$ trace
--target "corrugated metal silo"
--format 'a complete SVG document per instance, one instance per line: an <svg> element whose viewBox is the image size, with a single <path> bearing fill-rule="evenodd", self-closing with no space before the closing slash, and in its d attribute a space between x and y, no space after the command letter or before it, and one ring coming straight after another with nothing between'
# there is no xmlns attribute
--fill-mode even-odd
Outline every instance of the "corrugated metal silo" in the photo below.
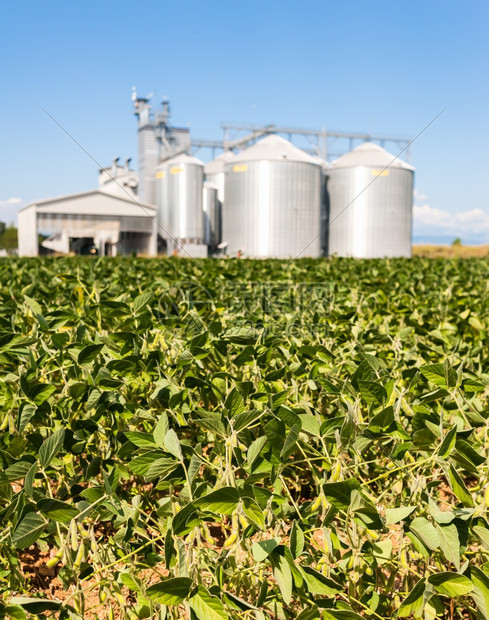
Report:
<svg viewBox="0 0 489 620"><path fill-rule="evenodd" d="M157 220L159 224L159 230L158 232L164 239L169 240L169 228L168 205L168 190L167 186L168 172L166 163L162 163L157 167L156 174L156 196L157 216Z"/></svg>
<svg viewBox="0 0 489 620"><path fill-rule="evenodd" d="M222 204L224 201L225 165L231 161L236 155L230 151L225 151L216 158L204 166L204 170L205 180L214 183L218 188L218 199Z"/></svg>
<svg viewBox="0 0 489 620"><path fill-rule="evenodd" d="M218 186L211 182L205 181L203 187L203 203L204 225L204 243L213 250L217 247L221 240L221 204L218 198Z"/></svg>
<svg viewBox="0 0 489 620"><path fill-rule="evenodd" d="M328 188L329 172L332 165L326 160L319 157L312 157L321 167L322 174L321 179L320 208L320 234L321 256L328 256L328 244L329 236L328 232L329 214L329 197Z"/></svg>
<svg viewBox="0 0 489 620"><path fill-rule="evenodd" d="M413 167L392 155L375 143L364 143L332 164L328 186L330 202L329 254L362 258L401 257L411 257L412 198L413 192Z"/></svg>
<svg viewBox="0 0 489 620"><path fill-rule="evenodd" d="M222 239L222 210L225 192L225 165L232 160L235 155L230 151L225 151L216 158L204 166L204 225L207 226L205 237L205 243L214 251ZM210 188L212 187L216 188L215 203L212 188L206 194L206 186ZM207 216L206 198L210 204Z"/></svg>
<svg viewBox="0 0 489 620"><path fill-rule="evenodd" d="M168 233L181 245L202 244L204 236L203 199L203 163L198 159L185 154L181 154L165 162L158 171L166 173L162 179L162 196L166 185L166 216L162 211L162 226L166 221ZM163 196L162 204L164 212L165 200Z"/></svg>
<svg viewBox="0 0 489 620"><path fill-rule="evenodd" d="M234 157L225 167L225 199L222 216L223 229L222 240L228 244L227 253L232 256L241 252L247 257L264 257L291 258L302 256L320 256L320 203L321 167L307 154L279 136L270 135Z"/></svg>

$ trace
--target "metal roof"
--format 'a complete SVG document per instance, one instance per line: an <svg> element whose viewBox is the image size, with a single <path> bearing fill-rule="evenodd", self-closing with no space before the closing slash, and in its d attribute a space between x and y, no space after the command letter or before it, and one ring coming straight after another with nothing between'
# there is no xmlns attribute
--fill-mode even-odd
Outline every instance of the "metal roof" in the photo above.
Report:
<svg viewBox="0 0 489 620"><path fill-rule="evenodd" d="M223 172L225 164L235 157L234 153L230 151L225 151L209 163L205 164L204 169L204 173L207 175L211 174L215 174Z"/></svg>
<svg viewBox="0 0 489 620"><path fill-rule="evenodd" d="M332 166L332 164L326 160L318 156L314 156L311 158L315 161L314 162L320 165L323 171L323 172L327 172Z"/></svg>
<svg viewBox="0 0 489 620"><path fill-rule="evenodd" d="M163 162L163 165L175 165L179 164L196 165L204 166L204 163L200 160L192 156L188 155L184 153L182 153L170 159Z"/></svg>
<svg viewBox="0 0 489 620"><path fill-rule="evenodd" d="M380 146L372 142L365 142L333 162L333 168L337 168L363 166L369 166L381 168L389 167L394 168L401 168L410 170L414 170L414 167L393 155Z"/></svg>
<svg viewBox="0 0 489 620"><path fill-rule="evenodd" d="M232 161L233 163L265 160L272 161L284 161L308 163L317 165L313 158L287 140L274 134L271 134L235 156Z"/></svg>
<svg viewBox="0 0 489 620"><path fill-rule="evenodd" d="M89 214L100 215L153 217L156 211L156 207L150 204L116 195L100 190L93 190L84 192L36 201L25 206L20 211L30 208L35 207L38 212L45 213L53 212L77 215Z"/></svg>

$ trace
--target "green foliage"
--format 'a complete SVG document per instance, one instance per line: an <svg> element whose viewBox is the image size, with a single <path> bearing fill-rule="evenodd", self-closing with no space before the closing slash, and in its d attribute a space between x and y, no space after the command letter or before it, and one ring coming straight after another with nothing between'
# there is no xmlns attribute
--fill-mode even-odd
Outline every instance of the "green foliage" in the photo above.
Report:
<svg viewBox="0 0 489 620"><path fill-rule="evenodd" d="M489 496L487 419L489 415L489 294L487 261L378 260L216 261L72 258L51 260L13 259L0 264L0 403L0 614L22 618L52 612L63 618L84 618L111 609L120 618L279 619L489 617ZM62 600L55 600L21 569L29 552L37 553L68 590Z"/></svg>
<svg viewBox="0 0 489 620"><path fill-rule="evenodd" d="M17 229L13 226L5 226L5 224L0 222L0 249L13 250L17 248L18 246Z"/></svg>

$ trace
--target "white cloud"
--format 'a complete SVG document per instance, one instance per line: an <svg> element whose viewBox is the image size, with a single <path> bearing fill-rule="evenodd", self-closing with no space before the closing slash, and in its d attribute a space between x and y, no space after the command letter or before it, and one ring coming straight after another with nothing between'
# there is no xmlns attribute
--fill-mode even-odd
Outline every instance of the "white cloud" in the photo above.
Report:
<svg viewBox="0 0 489 620"><path fill-rule="evenodd" d="M413 222L415 228L439 228L443 232L450 232L455 234L466 233L476 234L489 231L489 213L477 208L471 210L453 213L432 207L427 203L422 205L414 205L413 210Z"/></svg>
<svg viewBox="0 0 489 620"><path fill-rule="evenodd" d="M9 206L21 205L24 201L20 198L16 197L12 197L6 200L0 200L0 207Z"/></svg>
<svg viewBox="0 0 489 620"><path fill-rule="evenodd" d="M413 223L415 227L433 227L433 226L445 228L451 228L453 224L451 215L445 211L434 208L427 204L422 205L413 205Z"/></svg>
<svg viewBox="0 0 489 620"><path fill-rule="evenodd" d="M16 197L12 197L4 200L0 200L0 221L5 223L9 225L12 224L17 225L17 214L20 208L24 205L24 201L20 198Z"/></svg>
<svg viewBox="0 0 489 620"><path fill-rule="evenodd" d="M463 236L475 239L482 236L486 236L489 232L489 213L481 209L477 208L452 213L448 211L436 208L423 201L426 200L426 196L415 191L414 196L415 203L413 207L413 222L415 234L425 233L446 235Z"/></svg>

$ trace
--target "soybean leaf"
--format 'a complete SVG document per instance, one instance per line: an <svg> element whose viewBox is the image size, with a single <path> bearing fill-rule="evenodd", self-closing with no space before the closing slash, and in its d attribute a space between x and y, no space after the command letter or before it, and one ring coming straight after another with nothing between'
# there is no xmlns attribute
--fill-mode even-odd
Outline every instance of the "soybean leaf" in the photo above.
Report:
<svg viewBox="0 0 489 620"><path fill-rule="evenodd" d="M183 456L179 440L174 430L173 429L169 429L165 436L164 441L164 445L167 451L177 458L179 461L183 461Z"/></svg>
<svg viewBox="0 0 489 620"><path fill-rule="evenodd" d="M33 497L33 488L35 477L37 470L37 462L34 462L25 477L24 486L25 491L28 497Z"/></svg>
<svg viewBox="0 0 489 620"><path fill-rule="evenodd" d="M152 461L144 474L144 476L147 481L151 481L158 477L163 477L174 471L179 466L178 462L174 460L167 457L163 457Z"/></svg>
<svg viewBox="0 0 489 620"><path fill-rule="evenodd" d="M422 609L424 601L424 596L426 584L426 580L422 577L416 584L405 600L398 609L398 617L407 617L417 613L418 611Z"/></svg>
<svg viewBox="0 0 489 620"><path fill-rule="evenodd" d="M416 506L408 506L391 509L385 509L385 515L386 525L390 525L398 523L404 520L411 514L416 510Z"/></svg>
<svg viewBox="0 0 489 620"><path fill-rule="evenodd" d="M460 542L457 528L455 524L445 525L441 526L436 522L435 527L438 533L440 541L440 546L448 561L452 562L459 571L460 569Z"/></svg>
<svg viewBox="0 0 489 620"><path fill-rule="evenodd" d="M360 490L360 485L356 479L352 478L341 482L329 483L323 484L323 491L325 496L328 500L335 508L346 509L349 507L351 500L351 494L353 490Z"/></svg>
<svg viewBox="0 0 489 620"><path fill-rule="evenodd" d="M17 429L19 433L22 433L25 429L27 425L35 414L36 412L36 407L29 403L25 403L19 411L19 415L17 421Z"/></svg>
<svg viewBox="0 0 489 620"><path fill-rule="evenodd" d="M139 594L143 595L143 592L141 588L141 585L135 577L129 573L123 571L119 576L118 580L130 590L138 592Z"/></svg>
<svg viewBox="0 0 489 620"><path fill-rule="evenodd" d="M250 468L258 456L260 452L267 442L267 436L261 436L252 443L249 447L247 453L247 461Z"/></svg>
<svg viewBox="0 0 489 620"><path fill-rule="evenodd" d="M279 540L274 538L262 541L256 542L252 545L252 554L254 559L258 562L265 560L279 544Z"/></svg>
<svg viewBox="0 0 489 620"><path fill-rule="evenodd" d="M326 577L311 567L303 566L302 570L309 592L312 594L331 596L336 594L342 590L341 586L333 580Z"/></svg>
<svg viewBox="0 0 489 620"><path fill-rule="evenodd" d="M392 550L393 544L391 539L387 537L387 539L372 543L373 550L373 554L376 559L378 565L381 566L388 562L392 554Z"/></svg>
<svg viewBox="0 0 489 620"><path fill-rule="evenodd" d="M324 609L324 620L363 620L363 617L351 610L344 610L340 609L336 610L332 609Z"/></svg>
<svg viewBox="0 0 489 620"><path fill-rule="evenodd" d="M221 514L232 514L239 502L240 498L239 493L235 487L223 487L195 500L193 504L203 510L207 510Z"/></svg>
<svg viewBox="0 0 489 620"><path fill-rule="evenodd" d="M471 379L465 379L464 378L462 387L464 392L471 393L475 393L484 391L485 387L486 386L482 383L478 381Z"/></svg>
<svg viewBox="0 0 489 620"><path fill-rule="evenodd" d="M489 529L485 527L478 525L476 525L472 527L473 532L475 533L481 542L485 549L489 550Z"/></svg>
<svg viewBox="0 0 489 620"><path fill-rule="evenodd" d="M172 525L173 531L175 535L179 535L188 530L189 530L189 522L192 526L193 520L197 515L197 509L193 503L189 503L176 514L173 518Z"/></svg>
<svg viewBox="0 0 489 620"><path fill-rule="evenodd" d="M174 556L176 552L173 537L172 529L170 527L166 534L164 544L164 550L165 564L167 569L169 569L171 565L171 561Z"/></svg>
<svg viewBox="0 0 489 620"><path fill-rule="evenodd" d="M24 299L26 303L32 311L35 316L39 315L43 316L43 311L39 303L35 300L26 295L24 295Z"/></svg>
<svg viewBox="0 0 489 620"><path fill-rule="evenodd" d="M449 456L455 446L457 429L457 426L453 426L450 430L445 436L439 450L439 456L443 458Z"/></svg>
<svg viewBox="0 0 489 620"><path fill-rule="evenodd" d="M184 601L189 596L193 581L189 578L183 577L177 577L164 580L149 587L146 591L147 596L158 603L166 606L177 605Z"/></svg>
<svg viewBox="0 0 489 620"><path fill-rule="evenodd" d="M436 591L442 594L452 597L462 596L469 593L473 590L473 584L469 578L461 574L450 572L444 572L429 576L428 580L431 583Z"/></svg>
<svg viewBox="0 0 489 620"><path fill-rule="evenodd" d="M137 313L141 310L147 307L152 297L152 292L151 291L140 294L136 297L133 302L133 308L135 313Z"/></svg>
<svg viewBox="0 0 489 620"><path fill-rule="evenodd" d="M301 555L304 548L304 535L299 525L294 521L291 529L290 536L290 548L293 558L296 559Z"/></svg>
<svg viewBox="0 0 489 620"><path fill-rule="evenodd" d="M65 429L60 429L47 438L43 443L39 451L39 458L42 468L45 469L60 450L63 444L65 433Z"/></svg>
<svg viewBox="0 0 489 620"><path fill-rule="evenodd" d="M241 395L236 388L233 388L227 397L224 404L231 418L244 411L245 407L242 396Z"/></svg>
<svg viewBox="0 0 489 620"><path fill-rule="evenodd" d="M169 429L169 423L167 414L163 413L160 417L157 423L153 432L153 437L156 444L161 448L165 448L164 440L167 433Z"/></svg>
<svg viewBox="0 0 489 620"><path fill-rule="evenodd" d="M350 498L350 509L354 516L360 519L368 528L373 530L377 529L381 529L384 527L378 512L373 503L370 502L365 499L358 490L353 489Z"/></svg>
<svg viewBox="0 0 489 620"><path fill-rule="evenodd" d="M35 512L30 512L24 517L15 530L12 537L12 542L15 548L19 549L23 549L32 545L39 538L46 526L45 520Z"/></svg>
<svg viewBox="0 0 489 620"><path fill-rule="evenodd" d="M258 419L261 413L257 410L252 409L236 415L232 421L232 426L235 431L239 432L250 426Z"/></svg>
<svg viewBox="0 0 489 620"><path fill-rule="evenodd" d="M416 517L409 525L410 530L416 534L416 535L427 548L433 550L440 546L440 540L437 532L432 524L424 517Z"/></svg>
<svg viewBox="0 0 489 620"><path fill-rule="evenodd" d="M283 460L286 460L293 450L298 438L301 429L301 425L294 425L290 430L285 440L284 445L281 451L280 455Z"/></svg>
<svg viewBox="0 0 489 620"><path fill-rule="evenodd" d="M220 599L212 595L202 586L198 586L196 593L189 599L189 605L199 620L227 620L228 616Z"/></svg>
<svg viewBox="0 0 489 620"><path fill-rule="evenodd" d="M243 611L252 610L259 611L258 607L256 607L236 595L229 592L223 592L223 596L227 604L233 609L237 611Z"/></svg>
<svg viewBox="0 0 489 620"><path fill-rule="evenodd" d="M66 502L55 499L50 499L46 498L41 500L37 503L37 507L41 513L46 515L49 518L59 522L65 523L69 522L79 514L78 508Z"/></svg>
<svg viewBox="0 0 489 620"><path fill-rule="evenodd" d="M56 386L51 384L37 383L30 388L28 396L35 404L40 405L49 399L56 391Z"/></svg>
<svg viewBox="0 0 489 620"><path fill-rule="evenodd" d="M243 510L245 514L248 519L257 529L261 530L265 530L265 520L264 515L262 510L258 504L254 499L248 497L244 497L242 501L243 501Z"/></svg>
<svg viewBox="0 0 489 620"><path fill-rule="evenodd" d="M20 606L31 614L41 614L47 611L54 611L58 610L62 607L63 603L62 601L49 600L47 599L18 596L19 597L14 597L9 600L9 604Z"/></svg>
<svg viewBox="0 0 489 620"><path fill-rule="evenodd" d="M0 482L13 482L25 478L32 466L32 462L28 460L21 460L14 463L5 469L0 475Z"/></svg>
<svg viewBox="0 0 489 620"><path fill-rule="evenodd" d="M88 345L81 350L76 361L80 364L87 364L95 360L98 355L103 348L105 344L92 344Z"/></svg>
<svg viewBox="0 0 489 620"><path fill-rule="evenodd" d="M454 387L457 382L457 377L455 371L446 363L439 363L435 364L426 365L420 368L420 372L431 382L436 385L443 388Z"/></svg>
<svg viewBox="0 0 489 620"><path fill-rule="evenodd" d="M320 423L318 419L314 416L310 414L299 414L299 419L301 423L301 431L307 433L315 437L320 437Z"/></svg>
<svg viewBox="0 0 489 620"><path fill-rule="evenodd" d="M477 452L466 440L462 439L458 439L455 445L456 451L465 458L469 460L474 466L475 472L473 473L478 473L477 467L486 462L486 458Z"/></svg>
<svg viewBox="0 0 489 620"><path fill-rule="evenodd" d="M285 558L289 565L292 575L294 584L298 589L302 587L304 580L303 573L295 562L293 557L288 547L281 545L281 553Z"/></svg>
<svg viewBox="0 0 489 620"><path fill-rule="evenodd" d="M429 497L428 504L428 509L430 514L436 522L441 525L445 525L450 523L459 515L453 510L448 510L444 511L440 510L437 504ZM460 510L459 508L454 510Z"/></svg>
<svg viewBox="0 0 489 620"><path fill-rule="evenodd" d="M458 499L462 501L464 505L468 506L473 507L474 505L473 499L465 484L460 476L457 472L452 465L450 465L449 474L450 485L454 493Z"/></svg>
<svg viewBox="0 0 489 620"><path fill-rule="evenodd" d="M286 604L290 604L292 597L292 588L293 582L291 570L287 561L283 554L279 553L277 548L270 554L270 558L272 565L274 577L279 587L283 599Z"/></svg>
<svg viewBox="0 0 489 620"><path fill-rule="evenodd" d="M387 398L387 394L385 388L379 383L372 381L358 380L358 387L361 395L364 400L369 406L373 404L376 405L383 405L383 404Z"/></svg>
<svg viewBox="0 0 489 620"><path fill-rule="evenodd" d="M160 451L148 451L133 458L128 464L128 469L137 475L146 475L146 474L151 466L156 464L160 460L165 459L166 462L170 458L164 452Z"/></svg>
<svg viewBox="0 0 489 620"><path fill-rule="evenodd" d="M196 448L196 452L192 456L190 462L188 466L188 475L190 484L192 484L200 469L202 465L202 461L199 457L199 452ZM200 444L196 447L200 449Z"/></svg>
<svg viewBox="0 0 489 620"><path fill-rule="evenodd" d="M200 417L195 420L195 423L200 426L223 438L227 436L226 428L223 423L219 414L215 412L199 410Z"/></svg>
<svg viewBox="0 0 489 620"><path fill-rule="evenodd" d="M471 595L483 620L489 620L489 578L483 571L476 567L470 567L470 577L473 587Z"/></svg>

